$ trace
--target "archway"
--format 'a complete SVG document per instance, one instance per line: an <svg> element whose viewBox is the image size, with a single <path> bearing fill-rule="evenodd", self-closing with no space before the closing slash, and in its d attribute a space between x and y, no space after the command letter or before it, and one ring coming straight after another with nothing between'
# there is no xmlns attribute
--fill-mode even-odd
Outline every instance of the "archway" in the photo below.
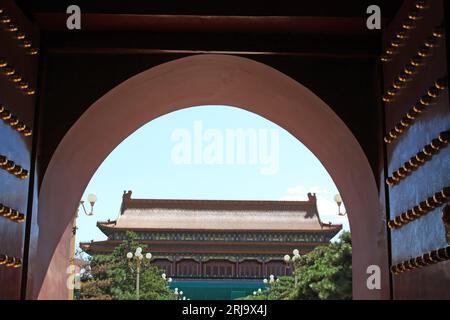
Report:
<svg viewBox="0 0 450 320"><path fill-rule="evenodd" d="M30 298L66 298L58 289L66 286L66 274L53 270L64 270L65 261L61 261L54 253L60 239L72 219L80 197L94 172L110 152L124 139L144 124L164 114L191 106L219 104L237 106L266 118L287 130L313 152L326 168L335 182L346 204L352 231L353 253L353 297L358 298L383 298L387 288L380 290L369 290L366 285L366 270L369 265L379 265L382 269L382 285L387 282L387 252L384 236L383 214L379 207L377 186L372 171L363 151L355 138L339 117L318 97L304 86L276 70L263 64L245 58L226 55L211 55L207 54L178 59L147 70L127 80L110 91L93 104L78 120L65 136L54 153L43 179L39 196L39 235L37 247L38 260L34 260L30 268L32 280ZM348 158L336 157L348 154Z"/></svg>

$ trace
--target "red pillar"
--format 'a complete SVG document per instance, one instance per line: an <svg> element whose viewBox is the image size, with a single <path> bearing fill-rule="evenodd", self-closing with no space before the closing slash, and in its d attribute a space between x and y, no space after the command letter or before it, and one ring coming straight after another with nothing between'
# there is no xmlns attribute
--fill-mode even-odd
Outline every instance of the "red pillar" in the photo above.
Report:
<svg viewBox="0 0 450 320"><path fill-rule="evenodd" d="M176 266L176 260L174 257L174 260L172 262L172 267L174 275L174 276L178 276Z"/></svg>

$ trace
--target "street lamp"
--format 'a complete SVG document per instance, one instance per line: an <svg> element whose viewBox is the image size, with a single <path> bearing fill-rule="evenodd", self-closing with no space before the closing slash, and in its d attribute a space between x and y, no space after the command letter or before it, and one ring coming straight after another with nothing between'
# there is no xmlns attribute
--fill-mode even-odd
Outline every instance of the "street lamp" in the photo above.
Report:
<svg viewBox="0 0 450 320"><path fill-rule="evenodd" d="M294 262L300 259L300 253L298 249L294 249L292 252L292 258L290 255L286 254L283 258L284 262L287 264L291 263L289 262Z"/></svg>
<svg viewBox="0 0 450 320"><path fill-rule="evenodd" d="M290 255L286 254L283 258L283 259L286 264L288 268L289 264L292 264L292 272L294 275L295 287L297 284L297 276L295 273L295 262L299 260L301 258L300 253L298 249L294 249L292 252L292 258Z"/></svg>
<svg viewBox="0 0 450 320"><path fill-rule="evenodd" d="M132 272L136 272L136 297L138 301L139 299L139 293L140 277L140 273L142 264L146 262L144 259L144 256L147 261L150 261L152 257L152 253L146 253L145 256L142 253L142 247L138 247L133 255L133 253L129 251L126 255L128 262L130 268Z"/></svg>
<svg viewBox="0 0 450 320"><path fill-rule="evenodd" d="M78 214L80 206L82 207L84 212L87 216L91 216L95 213L93 213L93 208L97 200L97 196L95 194L91 193L92 194L89 194L87 198L91 208L90 207L90 212L88 213L84 205L84 200L80 200L80 204L78 208L77 213Z"/></svg>
<svg viewBox="0 0 450 320"><path fill-rule="evenodd" d="M85 215L90 216L94 215L93 208L97 200L97 196L94 194L92 193L88 195L88 200L90 203L91 209L89 213L87 211L84 205L84 201L82 200L80 200L79 205L77 209L75 218L73 224L72 229L72 233L74 237L78 228L76 225L76 218L78 217L79 213L80 207L82 207L83 211L85 214Z"/></svg>
<svg viewBox="0 0 450 320"><path fill-rule="evenodd" d="M279 279L276 279L275 281L275 277L272 273L269 277L269 279L265 278L263 279L263 283L266 284L273 285L274 283L279 281Z"/></svg>
<svg viewBox="0 0 450 320"><path fill-rule="evenodd" d="M88 195L88 201L90 202L91 208L89 213L87 212L85 207L84 205L84 201L82 200L79 201L79 204L75 213L75 216L72 221L72 236L70 240L70 250L71 248L69 263L70 261L70 265L73 265L75 260L76 244L76 234L78 229L77 224L77 219L79 215L80 207L82 207L83 211L86 216L93 216L94 214L93 209L94 205L97 200L97 196L96 195L92 193ZM73 295L72 290L69 294L69 299L73 300Z"/></svg>
<svg viewBox="0 0 450 320"><path fill-rule="evenodd" d="M168 283L168 287L170 287L170 283L174 280L170 277L167 277L166 273L162 273L161 276L164 281Z"/></svg>
<svg viewBox="0 0 450 320"><path fill-rule="evenodd" d="M261 295L263 293L261 288L256 289L258 290L253 291L253 295L256 296L257 295Z"/></svg>
<svg viewBox="0 0 450 320"><path fill-rule="evenodd" d="M174 291L177 300L186 300L186 297L183 297L183 293L184 295L183 291L180 290L180 292L178 288L175 288Z"/></svg>
<svg viewBox="0 0 450 320"><path fill-rule="evenodd" d="M336 194L334 198L335 201L338 207L338 215L340 216L344 216L348 213L345 213L347 212L341 213L341 209L340 208L343 202L341 197L340 194Z"/></svg>

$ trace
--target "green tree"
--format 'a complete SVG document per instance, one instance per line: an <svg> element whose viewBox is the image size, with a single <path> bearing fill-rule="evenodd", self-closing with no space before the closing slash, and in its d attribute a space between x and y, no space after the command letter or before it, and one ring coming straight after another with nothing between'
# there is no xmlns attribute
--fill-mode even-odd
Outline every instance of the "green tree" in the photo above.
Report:
<svg viewBox="0 0 450 320"><path fill-rule="evenodd" d="M129 252L135 252L137 247L141 247L144 253L147 246L136 241L137 235L132 232L128 232L124 241L120 245L116 247L112 254L103 256L94 256L91 260L94 264L89 275L83 276L80 295L82 299L105 299L109 298L117 300L131 300L136 299L136 275L130 268L126 254ZM166 282L161 276L163 270L151 265L142 265L140 276L140 299L145 300L165 300L176 299L172 290L168 288Z"/></svg>
<svg viewBox="0 0 450 320"><path fill-rule="evenodd" d="M293 277L287 276L281 276L283 277L278 277L276 282L270 286L269 290L267 292L268 300L289 300L292 292L294 288L294 281Z"/></svg>
<svg viewBox="0 0 450 320"><path fill-rule="evenodd" d="M89 267L81 276L81 286L80 291L77 295L78 299L85 300L112 300L113 298L111 290L112 280L108 274L108 270L112 267L112 263L110 255L97 255L89 258Z"/></svg>
<svg viewBox="0 0 450 320"><path fill-rule="evenodd" d="M342 233L338 242L332 243L326 246L321 246L317 247L310 253L301 257L296 263L295 270L295 274L297 277L297 285L291 296L292 299L352 299L352 254L351 237L349 232Z"/></svg>
<svg viewBox="0 0 450 320"><path fill-rule="evenodd" d="M244 297L245 300L273 300L296 299L310 300L339 299L352 299L352 255L351 236L349 232L345 232L341 234L338 242L316 247L313 251L303 256L295 262L295 267L294 277L286 277L279 277L279 281L275 283L267 290L263 290L260 294ZM293 278L297 277L297 286Z"/></svg>
<svg viewBox="0 0 450 320"><path fill-rule="evenodd" d="M256 295L250 295L240 299L245 300L287 300L291 299L291 295L293 294L294 286L294 278L287 276L277 277L277 281L270 285L268 288L264 289L259 293L258 291Z"/></svg>

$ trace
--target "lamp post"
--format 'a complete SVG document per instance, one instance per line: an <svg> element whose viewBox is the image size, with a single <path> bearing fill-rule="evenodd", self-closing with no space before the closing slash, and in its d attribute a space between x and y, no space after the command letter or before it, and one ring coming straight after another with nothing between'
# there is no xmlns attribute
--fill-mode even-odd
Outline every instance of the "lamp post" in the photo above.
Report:
<svg viewBox="0 0 450 320"><path fill-rule="evenodd" d="M173 279L171 277L167 277L166 273L162 273L161 276L162 278L166 283L167 288L171 289L170 288L170 284L172 283Z"/></svg>
<svg viewBox="0 0 450 320"><path fill-rule="evenodd" d="M80 207L82 207L83 211L86 216L92 216L94 215L93 208L97 200L97 196L92 193L88 195L88 200L90 204L91 208L89 214L86 210L83 200L80 200L79 204L76 211L75 216L72 223L72 236L70 242L70 246L71 250L69 263L71 269L74 264L75 264L76 238L77 229L78 229L77 225L77 221L76 221L79 215ZM73 300L74 294L74 290L69 290L69 300ZM74 274L74 279L76 278ZM72 269L75 270L75 268Z"/></svg>
<svg viewBox="0 0 450 320"><path fill-rule="evenodd" d="M335 201L338 207L338 215L340 216L344 216L348 213L347 212L341 213L341 209L340 209L343 202L341 197L340 194L336 194L334 198Z"/></svg>
<svg viewBox="0 0 450 320"><path fill-rule="evenodd" d="M132 272L136 272L136 299L139 300L140 275L141 267L144 261L144 256L142 253L142 247L137 247L135 253L133 254L132 252L128 252L126 256L127 257L129 266ZM149 261L150 261L152 257L152 253L146 253L145 255L145 259Z"/></svg>
<svg viewBox="0 0 450 320"><path fill-rule="evenodd" d="M91 216L95 213L93 213L93 208L97 200L97 196L94 194L92 193L88 195L88 201L90 204L90 212L88 213L84 205L84 200L80 200L80 203L77 212L77 216L79 211L80 206L82 207L84 212L87 216Z"/></svg>
<svg viewBox="0 0 450 320"><path fill-rule="evenodd" d="M171 277L168 277L168 279L166 273L162 273L161 275L162 279L166 281L166 282L170 284L173 280Z"/></svg>
<svg viewBox="0 0 450 320"><path fill-rule="evenodd" d="M80 209L81 206L86 216L93 216L94 214L93 209L95 204L97 200L97 196L94 194L92 193L88 195L88 201L90 204L90 212L88 213L84 205L84 200L80 200L79 205L77 209L76 214L73 225L72 229L72 233L74 237L76 234L76 230L78 229L76 225L76 218L78 217Z"/></svg>
<svg viewBox="0 0 450 320"><path fill-rule="evenodd" d="M253 291L253 295L256 296L257 295L261 295L263 292L261 288L256 289L258 290Z"/></svg>
<svg viewBox="0 0 450 320"><path fill-rule="evenodd" d="M269 277L269 279L265 278L263 279L263 283L265 284L269 284L270 286L274 284L275 282L279 282L279 281L278 277L275 281L275 277L272 273Z"/></svg>
<svg viewBox="0 0 450 320"><path fill-rule="evenodd" d="M175 287L174 292L176 296L176 300L186 300L186 297L183 297L183 293L184 295L183 291L180 290L180 292L178 288L176 288Z"/></svg>
<svg viewBox="0 0 450 320"><path fill-rule="evenodd" d="M294 278L295 286L297 285L297 277L295 273L295 262L299 260L300 258L301 257L298 249L294 249L292 253L293 254L292 258L290 255L286 254L283 258L283 259L286 264L288 268L289 264L292 264L292 273L294 274Z"/></svg>

